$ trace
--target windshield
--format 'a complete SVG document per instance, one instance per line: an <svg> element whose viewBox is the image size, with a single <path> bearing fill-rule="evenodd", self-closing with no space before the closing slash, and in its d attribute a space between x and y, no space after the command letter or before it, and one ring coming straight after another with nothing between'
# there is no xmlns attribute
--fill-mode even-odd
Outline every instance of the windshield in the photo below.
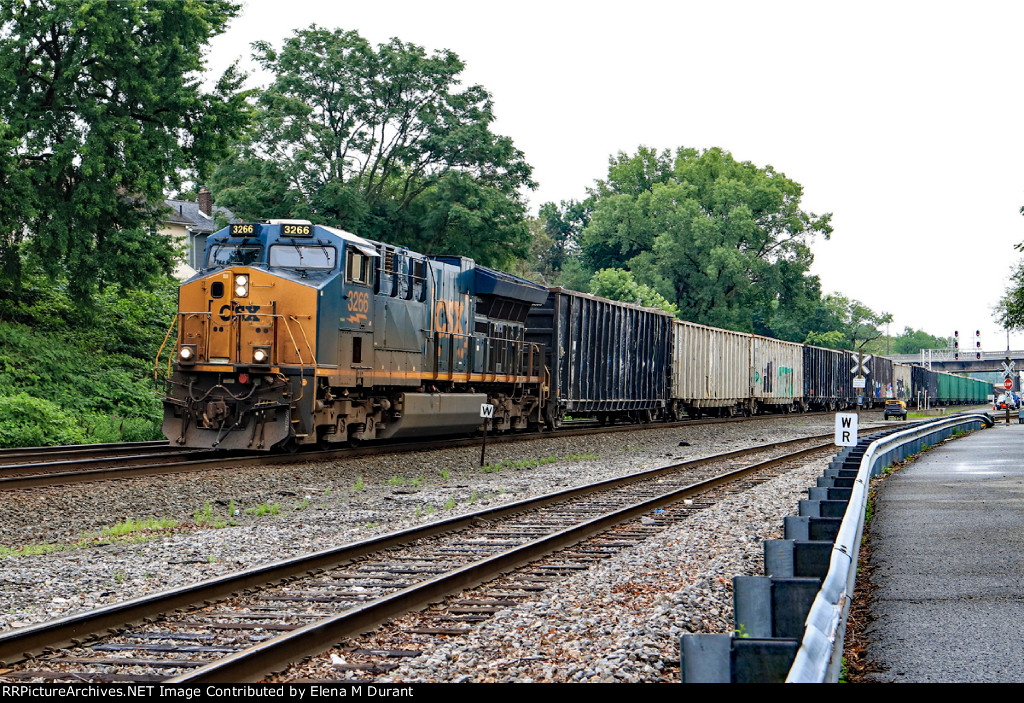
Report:
<svg viewBox="0 0 1024 703"><path fill-rule="evenodd" d="M211 247L209 251L206 264L207 268L215 268L233 265L248 265L259 263L262 259L263 249L262 245L234 245L216 244Z"/></svg>
<svg viewBox="0 0 1024 703"><path fill-rule="evenodd" d="M316 269L335 269L337 257L336 249L332 246L318 245L275 245L270 248L269 265L273 267L282 267Z"/></svg>

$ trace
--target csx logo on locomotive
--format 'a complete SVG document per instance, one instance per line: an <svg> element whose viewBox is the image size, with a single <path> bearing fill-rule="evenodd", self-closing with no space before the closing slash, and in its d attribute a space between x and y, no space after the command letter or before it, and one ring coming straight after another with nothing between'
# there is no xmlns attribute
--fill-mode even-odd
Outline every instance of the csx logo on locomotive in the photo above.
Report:
<svg viewBox="0 0 1024 703"><path fill-rule="evenodd" d="M435 307L435 331L460 335L464 335L467 324L466 315L466 302L459 300L439 299Z"/></svg>
<svg viewBox="0 0 1024 703"><path fill-rule="evenodd" d="M259 322L260 305L246 305L235 302L223 305L219 311L220 319L226 322L231 320L232 314L243 321L248 321Z"/></svg>

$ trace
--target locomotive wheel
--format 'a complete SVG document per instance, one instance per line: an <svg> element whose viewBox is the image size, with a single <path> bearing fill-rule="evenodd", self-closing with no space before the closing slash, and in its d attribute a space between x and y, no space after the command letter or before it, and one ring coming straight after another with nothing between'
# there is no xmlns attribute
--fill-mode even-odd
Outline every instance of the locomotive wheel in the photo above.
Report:
<svg viewBox="0 0 1024 703"><path fill-rule="evenodd" d="M278 444L277 448L284 453L293 454L297 452L299 448L299 444L297 440L293 435Z"/></svg>

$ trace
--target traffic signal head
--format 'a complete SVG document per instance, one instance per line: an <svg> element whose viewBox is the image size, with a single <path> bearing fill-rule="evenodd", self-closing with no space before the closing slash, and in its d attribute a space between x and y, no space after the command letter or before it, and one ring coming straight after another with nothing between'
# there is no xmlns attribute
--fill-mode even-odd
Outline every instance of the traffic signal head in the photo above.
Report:
<svg viewBox="0 0 1024 703"><path fill-rule="evenodd" d="M981 353L979 352L977 353L976 354L976 359L980 360L981 358Z"/></svg>

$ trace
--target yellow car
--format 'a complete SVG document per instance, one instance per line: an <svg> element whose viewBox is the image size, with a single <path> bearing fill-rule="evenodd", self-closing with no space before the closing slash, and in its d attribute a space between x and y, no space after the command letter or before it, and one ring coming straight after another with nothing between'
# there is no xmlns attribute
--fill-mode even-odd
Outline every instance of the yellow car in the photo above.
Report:
<svg viewBox="0 0 1024 703"><path fill-rule="evenodd" d="M895 417L901 420L906 420L907 416L906 402L896 399L890 399L886 401L884 408L884 419L888 420L891 417Z"/></svg>

